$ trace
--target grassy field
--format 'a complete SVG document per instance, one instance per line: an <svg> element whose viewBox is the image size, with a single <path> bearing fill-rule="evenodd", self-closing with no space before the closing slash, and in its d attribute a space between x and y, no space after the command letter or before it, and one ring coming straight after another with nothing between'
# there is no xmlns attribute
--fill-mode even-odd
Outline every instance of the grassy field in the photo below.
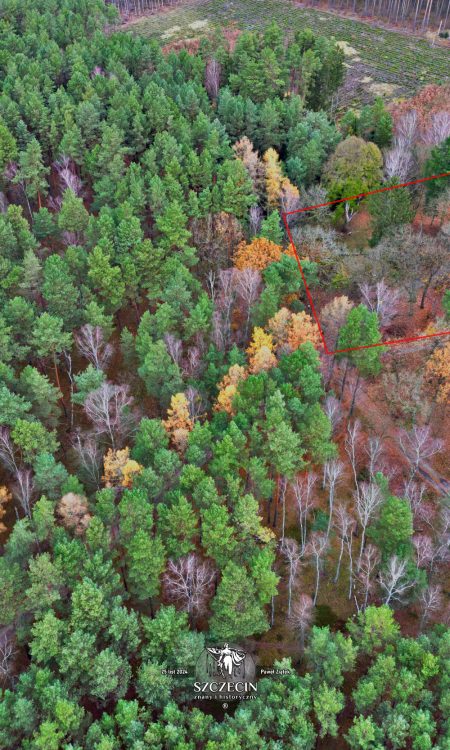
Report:
<svg viewBox="0 0 450 750"><path fill-rule="evenodd" d="M428 83L443 83L449 80L450 51L441 47L432 48L428 41L379 28L319 10L301 7L290 0L188 0L158 14L146 16L126 25L131 32L160 39L165 42L198 37L215 27L228 27L232 24L241 29L262 29L270 20L275 20L289 34L306 27L329 36L334 36L342 45L346 55L347 77L340 96L339 107L371 101L378 94L389 100L412 94Z"/></svg>

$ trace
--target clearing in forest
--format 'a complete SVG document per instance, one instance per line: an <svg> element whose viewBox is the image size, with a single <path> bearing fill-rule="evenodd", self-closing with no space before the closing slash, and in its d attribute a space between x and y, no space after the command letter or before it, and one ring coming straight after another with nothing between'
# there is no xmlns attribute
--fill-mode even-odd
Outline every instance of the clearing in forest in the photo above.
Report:
<svg viewBox="0 0 450 750"><path fill-rule="evenodd" d="M346 53L347 76L336 103L339 108L373 101L376 95L381 95L387 100L412 94L426 84L448 82L448 49L438 46L432 47L428 40L388 30L326 12L321 9L304 8L289 0L189 0L172 8L134 20L125 27L134 33L172 42L208 33L215 28L229 28L233 24L241 30L256 30L264 28L270 21L275 21L288 34L308 27L317 33L335 37Z"/></svg>

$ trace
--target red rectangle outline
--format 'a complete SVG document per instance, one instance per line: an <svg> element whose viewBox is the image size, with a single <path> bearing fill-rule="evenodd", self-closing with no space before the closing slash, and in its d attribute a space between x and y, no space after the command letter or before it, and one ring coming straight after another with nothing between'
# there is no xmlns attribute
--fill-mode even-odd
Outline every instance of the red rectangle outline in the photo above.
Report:
<svg viewBox="0 0 450 750"><path fill-rule="evenodd" d="M439 175L435 175L396 185L387 187L332 201L287 212L281 212L282 219L291 245L294 252L314 319L318 327L325 353L331 355L348 352L383 346L392 346L432 338L438 336L450 335L450 330L425 335L387 341L374 344L365 345L330 351L327 346L325 338L306 278L301 264L299 256L288 225L287 216L320 208L375 194L418 184L432 180L450 176L450 171Z"/></svg>

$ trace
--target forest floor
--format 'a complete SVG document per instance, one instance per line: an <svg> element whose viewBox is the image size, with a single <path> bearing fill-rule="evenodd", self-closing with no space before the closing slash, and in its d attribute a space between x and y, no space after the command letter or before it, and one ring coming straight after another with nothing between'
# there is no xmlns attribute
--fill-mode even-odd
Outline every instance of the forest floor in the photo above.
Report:
<svg viewBox="0 0 450 750"><path fill-rule="evenodd" d="M122 27L136 34L159 39L167 44L181 41L190 42L219 28L250 30L257 30L265 27L269 21L276 21L289 35L308 27L321 34L335 37L344 50L347 75L334 104L337 109L353 106L357 107L381 95L387 102L412 95L425 85L444 83L449 80L448 69L449 50L440 44L435 46L427 39L384 28L368 20L362 21L318 8L304 7L301 3L290 0L188 0L181 4L166 8L162 11L129 19Z"/></svg>

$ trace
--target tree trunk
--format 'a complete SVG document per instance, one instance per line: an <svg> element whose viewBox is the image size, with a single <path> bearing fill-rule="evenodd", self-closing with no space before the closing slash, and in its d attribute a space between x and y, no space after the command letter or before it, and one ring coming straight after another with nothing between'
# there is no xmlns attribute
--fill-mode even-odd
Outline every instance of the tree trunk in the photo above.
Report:
<svg viewBox="0 0 450 750"><path fill-rule="evenodd" d="M344 390L346 382L347 375L349 366L349 361L347 358L346 363L346 365L343 378L340 395L340 400L342 400Z"/></svg>
<svg viewBox="0 0 450 750"><path fill-rule="evenodd" d="M319 558L316 554L316 577L315 590L313 602L313 603L315 607L318 595L319 588L320 574L319 562Z"/></svg>
<svg viewBox="0 0 450 750"><path fill-rule="evenodd" d="M360 380L360 374L358 373L356 382L353 393L351 405L349 414L349 418L351 418L353 413L355 403L356 395L359 386Z"/></svg>
<svg viewBox="0 0 450 750"><path fill-rule="evenodd" d="M338 580L340 573L341 564L343 555L344 545L344 540L342 537L341 541L340 552L337 565L335 576L333 580L335 584Z"/></svg>
<svg viewBox="0 0 450 750"><path fill-rule="evenodd" d="M358 558L358 568L359 568L365 544L365 537L366 529L365 525L362 529L361 541L359 557Z"/></svg>

